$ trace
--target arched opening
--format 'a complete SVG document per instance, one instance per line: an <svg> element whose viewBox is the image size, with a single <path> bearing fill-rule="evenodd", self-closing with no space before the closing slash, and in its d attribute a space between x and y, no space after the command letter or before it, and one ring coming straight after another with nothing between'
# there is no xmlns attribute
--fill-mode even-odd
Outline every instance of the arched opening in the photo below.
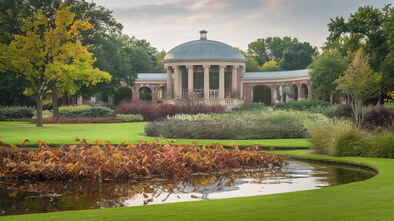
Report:
<svg viewBox="0 0 394 221"><path fill-rule="evenodd" d="M308 92L308 87L304 84L302 84L301 87L301 98L304 99L308 99L308 95L309 97Z"/></svg>
<svg viewBox="0 0 394 221"><path fill-rule="evenodd" d="M298 100L298 89L297 85L293 84L291 88L290 97L294 100Z"/></svg>
<svg viewBox="0 0 394 221"><path fill-rule="evenodd" d="M152 92L150 88L146 87L141 87L139 90L139 99L144 101L148 101L152 100Z"/></svg>
<svg viewBox="0 0 394 221"><path fill-rule="evenodd" d="M164 87L160 87L158 90L158 102L162 102L163 100L167 98L167 91L166 87L162 86Z"/></svg>
<svg viewBox="0 0 394 221"><path fill-rule="evenodd" d="M256 85L253 89L253 102L260 102L265 104L268 106L272 105L271 104L271 90L268 86L264 85Z"/></svg>

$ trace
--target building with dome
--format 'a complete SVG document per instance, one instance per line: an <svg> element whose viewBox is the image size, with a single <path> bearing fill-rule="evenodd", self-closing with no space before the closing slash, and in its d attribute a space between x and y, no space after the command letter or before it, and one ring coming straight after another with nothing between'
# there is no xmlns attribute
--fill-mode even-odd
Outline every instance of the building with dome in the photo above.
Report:
<svg viewBox="0 0 394 221"><path fill-rule="evenodd" d="M270 105L281 102L293 100L308 99L311 97L310 89L311 83L308 69L292 71L268 72L261 72L245 73L247 60L240 51L228 45L218 41L208 40L207 35L207 31L203 30L200 33L200 39L184 43L177 46L170 50L166 55L163 60L167 73L139 73L134 87L131 87L133 93L132 98L133 101L144 100L148 99L155 103L162 102L173 104L183 104L187 102L193 101L206 104L215 104L224 105L230 109L235 106L239 106L263 98L264 102Z"/></svg>

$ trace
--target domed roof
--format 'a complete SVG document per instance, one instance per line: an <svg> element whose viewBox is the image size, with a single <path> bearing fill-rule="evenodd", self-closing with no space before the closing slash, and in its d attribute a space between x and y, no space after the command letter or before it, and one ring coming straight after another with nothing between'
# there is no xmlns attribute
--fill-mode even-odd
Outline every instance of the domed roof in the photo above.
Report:
<svg viewBox="0 0 394 221"><path fill-rule="evenodd" d="M190 41L177 46L169 51L164 58L162 62L183 61L208 60L243 61L247 61L241 52L234 48L226 44L217 41L207 40L206 35L206 31L202 30L200 33L200 40Z"/></svg>

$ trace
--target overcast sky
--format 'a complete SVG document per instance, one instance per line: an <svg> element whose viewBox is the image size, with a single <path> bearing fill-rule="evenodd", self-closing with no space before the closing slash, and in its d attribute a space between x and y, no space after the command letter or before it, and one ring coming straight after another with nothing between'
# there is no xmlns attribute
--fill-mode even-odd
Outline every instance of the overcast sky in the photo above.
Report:
<svg viewBox="0 0 394 221"><path fill-rule="evenodd" d="M167 52L174 47L185 42L199 39L198 31L203 29L208 31L208 39L224 42L232 46L246 50L249 43L254 41L258 38L290 36L304 42L309 42L312 46L322 47L328 35L327 25L331 18L342 16L347 19L351 13L355 13L360 6L371 5L378 9L393 1L386 0L226 0L107 0L94 0L92 1L113 11L113 16L124 25L124 33L130 36L134 36L139 39L145 39L160 51L163 49Z"/></svg>

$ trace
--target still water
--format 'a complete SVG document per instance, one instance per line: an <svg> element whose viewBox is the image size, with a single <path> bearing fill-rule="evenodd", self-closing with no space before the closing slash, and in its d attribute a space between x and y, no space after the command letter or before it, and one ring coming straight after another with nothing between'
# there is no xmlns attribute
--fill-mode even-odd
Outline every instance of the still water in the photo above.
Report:
<svg viewBox="0 0 394 221"><path fill-rule="evenodd" d="M0 215L4 216L15 214L39 213L59 211L134 206L201 200L207 200L260 195L306 190L321 188L369 179L376 174L371 171L353 167L292 161L288 161L287 165L277 171L269 172L258 172L248 171L235 175L220 175L196 174L186 181L176 180L163 180L159 179L139 182L132 180L125 182L114 182L92 183L79 181L59 182L34 182L14 183L0 182Z"/></svg>

